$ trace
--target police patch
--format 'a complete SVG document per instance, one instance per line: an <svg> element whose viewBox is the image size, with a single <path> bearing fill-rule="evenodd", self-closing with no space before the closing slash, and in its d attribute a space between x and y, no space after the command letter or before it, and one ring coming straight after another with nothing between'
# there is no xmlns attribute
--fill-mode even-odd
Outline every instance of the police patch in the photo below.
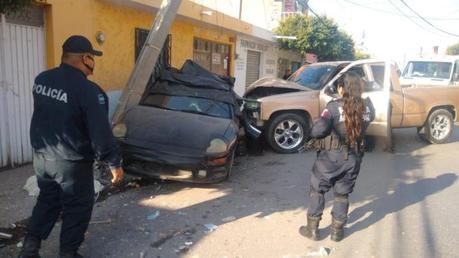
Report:
<svg viewBox="0 0 459 258"><path fill-rule="evenodd" d="M329 115L329 113L328 109L324 109L321 115L322 118L327 119L328 119Z"/></svg>
<svg viewBox="0 0 459 258"><path fill-rule="evenodd" d="M104 105L105 105L105 98L103 94L99 94L98 97L99 104Z"/></svg>

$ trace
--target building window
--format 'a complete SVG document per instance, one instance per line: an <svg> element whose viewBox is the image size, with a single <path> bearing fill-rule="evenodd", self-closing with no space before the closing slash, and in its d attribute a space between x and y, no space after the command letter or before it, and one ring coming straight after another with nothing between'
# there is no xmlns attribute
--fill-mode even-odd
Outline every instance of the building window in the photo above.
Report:
<svg viewBox="0 0 459 258"><path fill-rule="evenodd" d="M162 50L158 59L159 63L164 67L170 67L171 65L171 42L172 38L171 34L169 34L163 46ZM135 32L135 61L138 61L137 60L140 55L141 50L147 39L149 32L149 30L141 29L136 27Z"/></svg>
<svg viewBox="0 0 459 258"><path fill-rule="evenodd" d="M197 38L195 38L193 44L193 60L200 65L206 69L214 73L225 76L230 76L230 45L214 42Z"/></svg>

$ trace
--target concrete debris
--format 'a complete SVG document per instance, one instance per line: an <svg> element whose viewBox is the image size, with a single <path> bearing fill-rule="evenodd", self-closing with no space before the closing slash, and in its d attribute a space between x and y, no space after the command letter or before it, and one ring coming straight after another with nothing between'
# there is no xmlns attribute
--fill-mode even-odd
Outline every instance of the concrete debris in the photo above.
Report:
<svg viewBox="0 0 459 258"><path fill-rule="evenodd" d="M153 220L157 219L160 215L160 211L156 210L158 211L156 211L148 216L147 219L149 220Z"/></svg>
<svg viewBox="0 0 459 258"><path fill-rule="evenodd" d="M39 194L39 190L36 176L32 176L27 179L26 183L23 188L25 190L28 192L29 196L38 196Z"/></svg>
<svg viewBox="0 0 459 258"><path fill-rule="evenodd" d="M94 187L95 193L99 193L100 192L104 189L104 187L98 180L94 180Z"/></svg>
<svg viewBox="0 0 459 258"><path fill-rule="evenodd" d="M18 242L17 245L18 248L22 248L23 246L23 242Z"/></svg>
<svg viewBox="0 0 459 258"><path fill-rule="evenodd" d="M179 249L175 249L176 254L177 253L183 253L181 254L186 253L190 250L189 249L187 246L180 246Z"/></svg>
<svg viewBox="0 0 459 258"><path fill-rule="evenodd" d="M23 188L24 190L28 192L29 196L38 196L40 191L38 185L36 176L32 176L28 178ZM97 194L101 192L104 188L104 187L99 181L95 180L94 181L94 186L95 194Z"/></svg>
<svg viewBox="0 0 459 258"><path fill-rule="evenodd" d="M113 222L112 219L107 219L107 220L91 221L90 224L109 224Z"/></svg>
<svg viewBox="0 0 459 258"><path fill-rule="evenodd" d="M227 217L222 219L223 222L229 222L237 219L235 218L237 217L231 216Z"/></svg>
<svg viewBox="0 0 459 258"><path fill-rule="evenodd" d="M329 255L330 254L330 250L329 248L321 247L320 247L318 251L310 252L305 255L308 256L315 256L324 257Z"/></svg>
<svg viewBox="0 0 459 258"><path fill-rule="evenodd" d="M0 239L10 239L14 236L13 235L6 233L0 232Z"/></svg>
<svg viewBox="0 0 459 258"><path fill-rule="evenodd" d="M214 231L219 227L213 224L206 224L203 226L207 228L206 234L207 233L209 233Z"/></svg>

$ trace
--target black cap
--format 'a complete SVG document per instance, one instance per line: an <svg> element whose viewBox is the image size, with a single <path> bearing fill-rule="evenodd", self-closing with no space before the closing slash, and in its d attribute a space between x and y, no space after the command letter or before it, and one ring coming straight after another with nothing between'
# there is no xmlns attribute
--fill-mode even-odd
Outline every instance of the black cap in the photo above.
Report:
<svg viewBox="0 0 459 258"><path fill-rule="evenodd" d="M64 52L71 53L88 53L92 54L96 56L102 56L103 53L100 51L94 50L91 43L86 37L79 35L74 35L70 37L64 42L64 43L62 47Z"/></svg>

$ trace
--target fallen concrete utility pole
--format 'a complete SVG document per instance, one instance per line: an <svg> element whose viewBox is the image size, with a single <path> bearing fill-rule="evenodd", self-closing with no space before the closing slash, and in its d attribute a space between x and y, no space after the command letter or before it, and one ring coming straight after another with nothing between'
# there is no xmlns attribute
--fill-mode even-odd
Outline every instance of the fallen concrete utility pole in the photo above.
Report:
<svg viewBox="0 0 459 258"><path fill-rule="evenodd" d="M171 26L175 18L182 0L163 0L162 3L146 41L141 51L140 55L120 98L114 113L112 120L112 126L119 122L125 112L131 107L138 104L142 95L144 92L150 77L153 72L163 45L169 32Z"/></svg>

